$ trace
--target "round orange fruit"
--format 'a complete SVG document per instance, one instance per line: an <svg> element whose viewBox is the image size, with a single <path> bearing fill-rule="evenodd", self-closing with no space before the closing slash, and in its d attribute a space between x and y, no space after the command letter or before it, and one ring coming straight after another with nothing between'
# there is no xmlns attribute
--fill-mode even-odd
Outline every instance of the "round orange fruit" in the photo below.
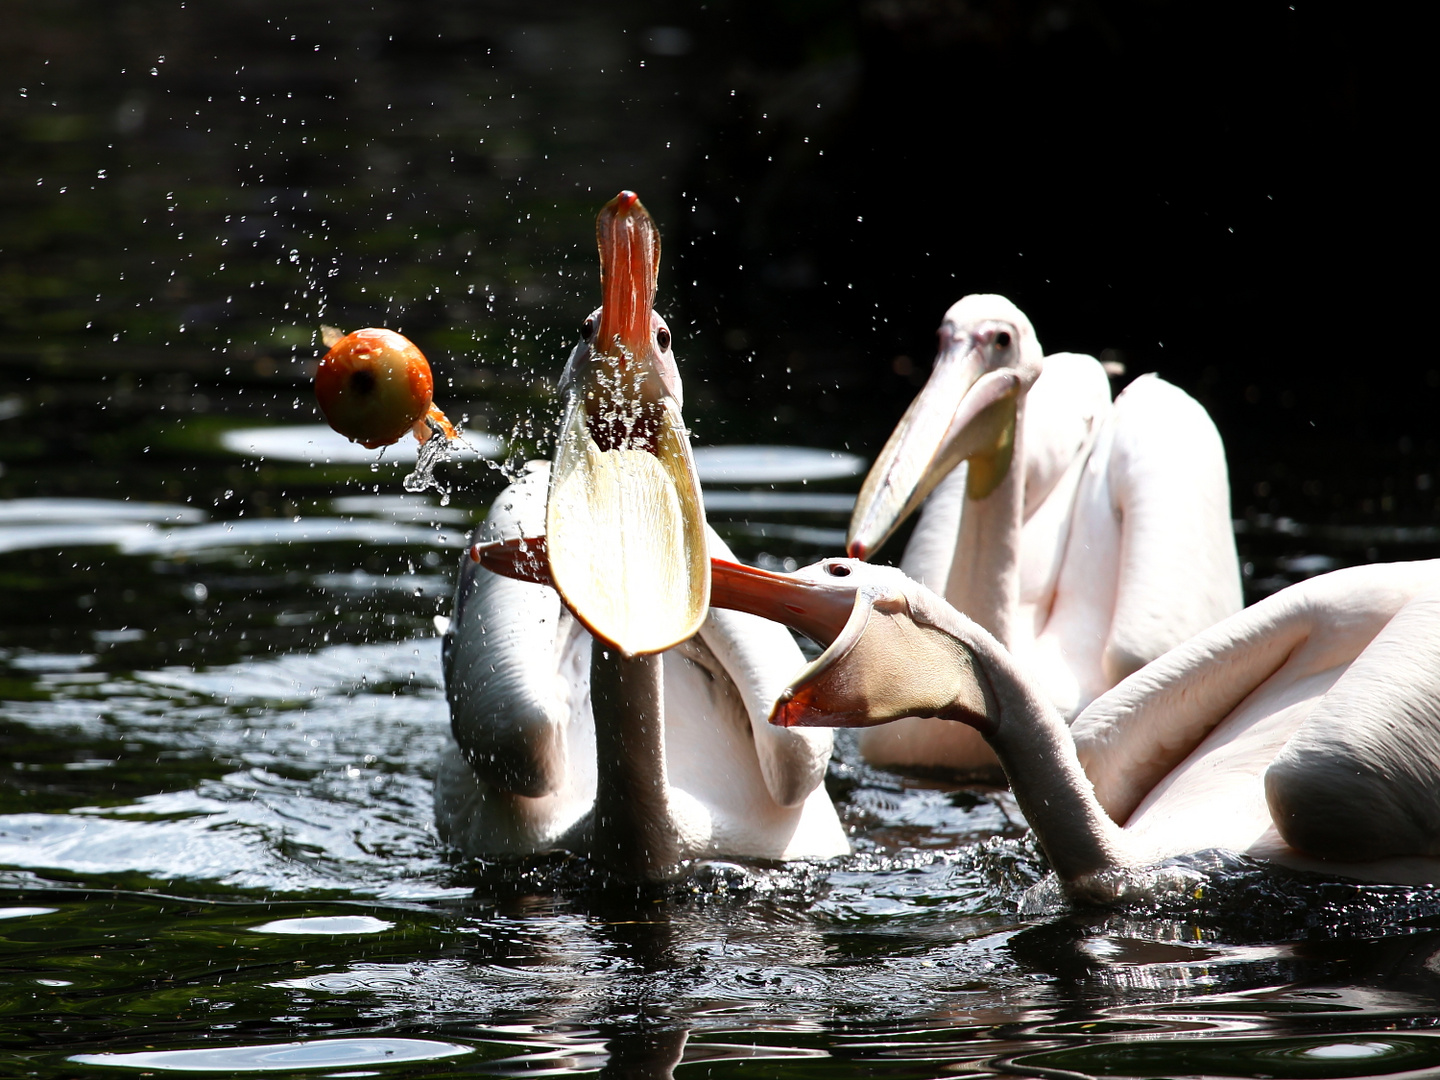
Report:
<svg viewBox="0 0 1440 1080"><path fill-rule="evenodd" d="M431 409L434 382L428 362L416 346L400 334L381 328L366 328L343 336L322 358L315 379L316 396L320 408L330 426L348 438L372 449L394 443Z"/></svg>

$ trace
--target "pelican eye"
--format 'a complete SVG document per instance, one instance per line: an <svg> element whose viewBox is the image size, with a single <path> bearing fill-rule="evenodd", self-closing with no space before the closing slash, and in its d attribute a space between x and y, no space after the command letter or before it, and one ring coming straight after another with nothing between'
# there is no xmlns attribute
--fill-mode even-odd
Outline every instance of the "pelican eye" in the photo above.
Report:
<svg viewBox="0 0 1440 1080"><path fill-rule="evenodd" d="M1011 343L1011 335L1005 331L1000 331L995 336L994 341L997 347L1002 348L1007 348Z"/></svg>
<svg viewBox="0 0 1440 1080"><path fill-rule="evenodd" d="M850 567L842 563L831 563L826 568L827 572L832 576L841 577L849 576L851 572Z"/></svg>
<svg viewBox="0 0 1440 1080"><path fill-rule="evenodd" d="M668 328L662 326L657 330L656 339L659 348L662 352L669 349L671 342L671 335Z"/></svg>
<svg viewBox="0 0 1440 1080"><path fill-rule="evenodd" d="M582 327L582 338L588 342L593 335L595 328L595 321L593 317L588 317L585 321Z"/></svg>

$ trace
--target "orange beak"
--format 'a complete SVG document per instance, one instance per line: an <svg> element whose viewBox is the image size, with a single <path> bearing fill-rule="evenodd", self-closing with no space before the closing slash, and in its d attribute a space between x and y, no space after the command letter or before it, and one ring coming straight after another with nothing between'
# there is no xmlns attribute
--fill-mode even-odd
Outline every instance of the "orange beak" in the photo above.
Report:
<svg viewBox="0 0 1440 1080"><path fill-rule="evenodd" d="M653 310L660 255L659 231L634 192L622 192L602 209L597 219L603 303L589 349L578 348L561 386L567 401L552 468L546 515L549 568L555 587L576 617L595 637L627 656L661 652L696 633L709 606L708 556L699 483L679 406L678 381L667 346L658 348Z"/></svg>
<svg viewBox="0 0 1440 1080"><path fill-rule="evenodd" d="M602 302L600 318L592 346L596 354L613 358L623 370L633 359L647 357L660 259L660 234L635 192L623 191L603 207L597 218L597 238L601 267Z"/></svg>
<svg viewBox="0 0 1440 1080"><path fill-rule="evenodd" d="M712 556L710 560L712 606L750 613L791 627L827 647L839 636L850 618L857 590L840 582L818 581L797 575L775 573ZM470 550L470 558L490 571L509 578L553 587L546 536L538 536L477 543Z"/></svg>

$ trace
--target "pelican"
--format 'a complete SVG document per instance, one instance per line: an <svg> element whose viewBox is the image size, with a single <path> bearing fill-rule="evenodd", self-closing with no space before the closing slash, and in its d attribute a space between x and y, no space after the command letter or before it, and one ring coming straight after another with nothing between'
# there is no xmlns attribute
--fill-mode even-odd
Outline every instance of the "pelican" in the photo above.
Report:
<svg viewBox="0 0 1440 1080"><path fill-rule="evenodd" d="M1186 853L1222 849L1325 875L1404 884L1440 883L1440 560L1343 569L1294 585L1212 626L1143 668L1091 703L1069 727L1040 685L992 634L899 570L836 558L787 576L716 562L712 602L787 622L827 647L779 696L771 718L776 724L866 727L921 714L976 730L997 754L1023 811L1060 880L1074 897L1114 900L1137 880L1131 872Z"/></svg>
<svg viewBox="0 0 1440 1080"><path fill-rule="evenodd" d="M940 349L928 382L903 416L865 480L851 521L847 554L868 559L907 515L926 503L900 566L994 635L1067 720L1142 665L1242 607L1223 445L1209 416L1193 398L1153 374L1139 377L1112 403L1106 370L1092 357L1066 353L1043 356L1030 321L1011 301L996 295L969 295L951 306L940 327ZM931 717L912 717L861 733L861 750L872 763L897 769L928 768L980 775L997 770L997 758L973 729Z"/></svg>
<svg viewBox="0 0 1440 1080"><path fill-rule="evenodd" d="M667 325L653 310L660 235L637 198L627 191L605 207L598 220L603 305L591 315L561 379L565 408L554 463L536 462L496 500L474 542L542 536L547 554L545 585L503 578L465 557L450 625L441 644L454 741L444 756L436 785L437 822L442 838L473 854L569 849L589 851L614 874L643 879L666 877L685 859L722 855L782 859L843 855L850 846L822 783L831 749L830 733L785 732L767 724L769 704L804 658L785 627L735 611L709 611L709 553L729 551L704 521L698 482L680 412L682 392Z"/></svg>

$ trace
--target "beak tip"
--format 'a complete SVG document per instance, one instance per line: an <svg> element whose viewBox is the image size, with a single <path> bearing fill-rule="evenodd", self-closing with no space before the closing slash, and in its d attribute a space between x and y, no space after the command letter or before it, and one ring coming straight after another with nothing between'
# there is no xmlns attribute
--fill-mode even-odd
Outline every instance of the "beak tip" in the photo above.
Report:
<svg viewBox="0 0 1440 1080"><path fill-rule="evenodd" d="M788 728L794 726L794 716L791 706L795 693L793 687L787 687L778 696L772 707L768 722L773 726Z"/></svg>
<svg viewBox="0 0 1440 1080"><path fill-rule="evenodd" d="M847 543L846 549L848 557L862 561L865 561L872 552L872 548L862 540L858 539L853 539Z"/></svg>

